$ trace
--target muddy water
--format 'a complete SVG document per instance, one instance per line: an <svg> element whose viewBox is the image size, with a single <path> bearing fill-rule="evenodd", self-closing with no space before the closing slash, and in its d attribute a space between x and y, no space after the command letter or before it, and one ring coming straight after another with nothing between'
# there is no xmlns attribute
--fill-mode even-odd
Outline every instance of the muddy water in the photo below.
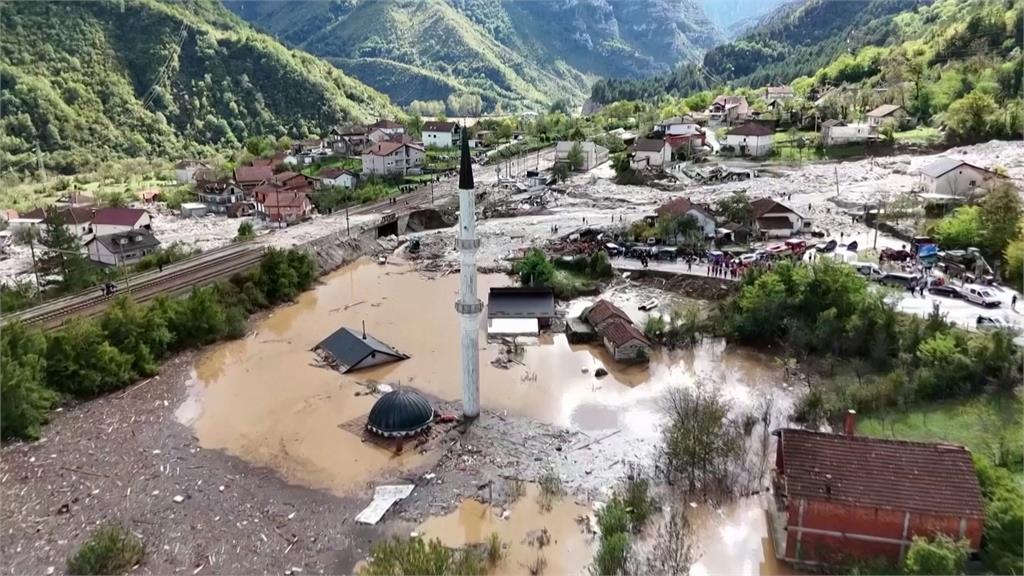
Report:
<svg viewBox="0 0 1024 576"><path fill-rule="evenodd" d="M461 396L458 318L452 305L458 294L458 276L453 274L432 281L400 264L379 265L365 260L332 273L318 289L303 294L295 304L278 310L258 325L254 335L215 348L196 365L196 383L190 417L203 447L223 449L251 462L273 468L293 482L342 492L377 478L383 470L405 470L424 464L424 456L408 450L400 456L361 441L338 425L367 413L375 398L355 395L370 380L414 386L443 399L456 400ZM622 430L616 441L650 440L656 437L660 397L671 386L691 386L704 376L740 407L752 404L758 395L777 386L778 371L773 363L757 355L733 350L718 342L706 343L689 352L656 352L649 366L624 367L611 362L601 347L570 345L562 335L542 337L536 345L526 346L520 363L503 370L489 364L499 353L497 344L485 344L485 323L481 324L481 396L484 407L590 431ZM359 329L364 320L368 332L411 356L408 360L344 375L313 365L312 346L341 326ZM488 288L510 284L505 275L480 275L480 295L485 298ZM607 295L634 315L641 296L619 293ZM592 373L603 365L610 375L597 380Z"/></svg>
<svg viewBox="0 0 1024 576"><path fill-rule="evenodd" d="M776 560L773 542L769 535L765 507L759 497L741 499L719 510L704 506L689 510L689 517L698 545L696 560L691 568L690 576L787 576L797 574L788 566Z"/></svg>
<svg viewBox="0 0 1024 576"><path fill-rule="evenodd" d="M418 531L427 539L439 538L446 546L459 547L469 544L486 542L492 533L497 533L506 545L504 560L491 571L495 574L530 574L529 567L541 555L547 563L545 573L571 576L584 573L593 556L592 537L585 534L584 525L577 520L584 517L591 511L566 497L553 501L549 510L542 509L539 503L539 488L534 484L527 484L525 495L509 507L508 519L502 519L502 510L474 500L464 500L456 510L446 516L431 518L419 527ZM536 545L537 535L545 528L550 536L550 542L541 549Z"/></svg>

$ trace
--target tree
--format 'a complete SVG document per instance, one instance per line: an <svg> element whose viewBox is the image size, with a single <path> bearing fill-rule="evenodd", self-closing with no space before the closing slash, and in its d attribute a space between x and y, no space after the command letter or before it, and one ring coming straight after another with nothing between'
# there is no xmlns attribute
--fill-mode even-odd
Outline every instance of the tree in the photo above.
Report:
<svg viewBox="0 0 1024 576"><path fill-rule="evenodd" d="M727 222L733 222L748 226L752 225L754 221L754 211L748 196L744 191L736 191L729 197L718 202L716 209Z"/></svg>
<svg viewBox="0 0 1024 576"><path fill-rule="evenodd" d="M694 555L693 542L693 532L683 507L679 505L670 507L667 513L668 519L658 526L652 547L649 554L645 557L641 570L632 570L633 574L670 574L674 575L689 574Z"/></svg>
<svg viewBox="0 0 1024 576"><path fill-rule="evenodd" d="M256 157L261 157L269 154L273 152L275 143L271 138L264 136L254 136L249 138L245 142L245 148L248 153Z"/></svg>
<svg viewBox="0 0 1024 576"><path fill-rule="evenodd" d="M987 255L992 261L999 261L1006 248L1012 240L1019 237L1021 230L1022 205L1019 193L1011 184L1004 182L995 186L991 192L981 202L980 220L984 234L983 244Z"/></svg>
<svg viewBox="0 0 1024 576"><path fill-rule="evenodd" d="M947 110L945 116L946 124L951 133L961 139L974 141L985 139L989 134L994 118L999 112L999 108L992 96L977 89L962 98L952 103Z"/></svg>
<svg viewBox="0 0 1024 576"><path fill-rule="evenodd" d="M554 113L569 114L572 106L570 101L566 98L558 98L552 102L549 108L548 113Z"/></svg>
<svg viewBox="0 0 1024 576"><path fill-rule="evenodd" d="M522 260L520 260L513 265L513 272L519 276L521 282L524 286L541 287L546 287L551 286L555 273L555 269L552 263L548 259L544 252L538 249L531 249Z"/></svg>
<svg viewBox="0 0 1024 576"><path fill-rule="evenodd" d="M729 414L729 405L716 390L698 382L696 391L685 388L672 388L663 400L662 409L667 418L667 424L663 429L662 455L670 484L683 483L677 486L689 494L694 495L699 491L703 497L713 497L728 493L735 488L734 482L737 465L743 453L743 435L741 426Z"/></svg>
<svg viewBox="0 0 1024 576"><path fill-rule="evenodd" d="M568 162L556 162L551 170L557 181L562 182L567 181L571 174L571 168Z"/></svg>
<svg viewBox="0 0 1024 576"><path fill-rule="evenodd" d="M132 370L136 376L151 376L156 374L158 370L157 362L169 348L173 337L164 320L160 315L140 306L123 294L117 298L114 303L100 319L100 323L109 343L119 351L128 354L132 360Z"/></svg>
<svg viewBox="0 0 1024 576"><path fill-rule="evenodd" d="M1003 256L1005 264L1003 270L1003 277L1015 287L1019 290L1024 290L1024 222L1021 225L1021 234L1006 246Z"/></svg>
<svg viewBox="0 0 1024 576"><path fill-rule="evenodd" d="M880 133L887 142L891 144L895 142L896 121L892 119L886 119L882 124L879 130Z"/></svg>
<svg viewBox="0 0 1024 576"><path fill-rule="evenodd" d="M983 225L981 208L974 206L965 206L956 209L953 213L935 223L931 228L931 232L943 247L950 249L962 249L979 246L984 238L982 230Z"/></svg>
<svg viewBox="0 0 1024 576"><path fill-rule="evenodd" d="M497 137L502 141L510 141L514 134L515 126L511 119L506 119L500 123L497 130Z"/></svg>
<svg viewBox="0 0 1024 576"><path fill-rule="evenodd" d="M483 106L482 98L477 94L462 92L449 95L448 100L448 106L450 111L456 116L477 117L481 115Z"/></svg>
<svg viewBox="0 0 1024 576"><path fill-rule="evenodd" d="M89 287L95 279L94 270L82 254L82 247L77 237L62 223L63 215L51 206L46 215L46 232L40 240L43 250L37 262L37 270L45 285L57 285L62 292L72 292ZM53 277L60 277L56 281Z"/></svg>
<svg viewBox="0 0 1024 576"><path fill-rule="evenodd" d="M430 100L426 101L414 100L408 105L408 110L411 114L415 114L424 117L437 117L444 115L445 103L439 100Z"/></svg>
<svg viewBox="0 0 1024 576"><path fill-rule="evenodd" d="M904 574L915 575L955 575L962 574L968 554L966 541L957 542L944 535L940 535L932 539L914 537L912 544L907 553L903 567Z"/></svg>
<svg viewBox="0 0 1024 576"><path fill-rule="evenodd" d="M38 437L41 424L45 421L46 412L56 399L56 395L44 386L45 371L46 342L41 333L18 322L5 324L0 332L0 414L0 435L5 439L13 437L33 439Z"/></svg>
<svg viewBox="0 0 1024 576"><path fill-rule="evenodd" d="M249 240L255 236L253 225L250 221L244 221L239 224L235 240L240 241ZM325 213L330 211L325 209ZM326 190L322 190L322 192L327 192Z"/></svg>
<svg viewBox="0 0 1024 576"><path fill-rule="evenodd" d="M584 164L584 157L582 145L579 141L575 141L572 146L566 157L567 162L573 171L579 170Z"/></svg>
<svg viewBox="0 0 1024 576"><path fill-rule="evenodd" d="M79 397L88 398L121 388L131 380L133 373L131 355L119 350L109 343L99 323L91 319L78 318L70 322L63 328L47 335L46 379L50 388Z"/></svg>
<svg viewBox="0 0 1024 576"><path fill-rule="evenodd" d="M423 120L419 114L412 112L403 123L407 132L412 136L418 138L421 136L423 124Z"/></svg>

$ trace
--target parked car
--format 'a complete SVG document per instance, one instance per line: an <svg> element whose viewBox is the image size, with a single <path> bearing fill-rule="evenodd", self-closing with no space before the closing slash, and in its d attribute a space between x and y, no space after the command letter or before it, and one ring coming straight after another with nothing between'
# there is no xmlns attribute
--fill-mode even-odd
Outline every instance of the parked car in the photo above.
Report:
<svg viewBox="0 0 1024 576"><path fill-rule="evenodd" d="M657 308L659 303L657 299L651 299L643 303L638 306L638 309L642 311L649 311Z"/></svg>
<svg viewBox="0 0 1024 576"><path fill-rule="evenodd" d="M932 284L928 289L929 293L937 296L941 296L951 298L961 298L962 296L959 289L952 285L948 284Z"/></svg>
<svg viewBox="0 0 1024 576"><path fill-rule="evenodd" d="M826 253L835 251L837 247L838 243L835 239L830 239L822 246L818 247L818 251L822 252L826 252Z"/></svg>
<svg viewBox="0 0 1024 576"><path fill-rule="evenodd" d="M739 257L739 261L743 264L750 264L756 262L758 259L758 253L747 253L743 254Z"/></svg>
<svg viewBox="0 0 1024 576"><path fill-rule="evenodd" d="M1001 301L993 291L986 287L972 284L973 285L965 285L962 290L964 297L970 302L986 307L1000 307Z"/></svg>
<svg viewBox="0 0 1024 576"><path fill-rule="evenodd" d="M615 257L619 256L623 254L623 249L617 245L613 243L605 243L605 249L609 257Z"/></svg>
<svg viewBox="0 0 1024 576"><path fill-rule="evenodd" d="M892 286L906 289L906 288L921 281L921 277L919 275L911 273L892 272L890 273L886 273L878 279L878 282L884 285Z"/></svg>
<svg viewBox="0 0 1024 576"><path fill-rule="evenodd" d="M851 262L850 265L860 274L871 280L880 280L885 274L879 267L877 264L866 262Z"/></svg>
<svg viewBox="0 0 1024 576"><path fill-rule="evenodd" d="M976 329L983 331L1006 330L1010 329L1009 325L1001 319L998 318L979 315L976 321Z"/></svg>

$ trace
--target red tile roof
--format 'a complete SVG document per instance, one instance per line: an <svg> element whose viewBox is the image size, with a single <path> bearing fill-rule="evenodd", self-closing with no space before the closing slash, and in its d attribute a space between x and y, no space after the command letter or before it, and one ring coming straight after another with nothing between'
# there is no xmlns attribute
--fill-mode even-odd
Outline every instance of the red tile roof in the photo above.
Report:
<svg viewBox="0 0 1024 576"><path fill-rule="evenodd" d="M796 214L796 212L790 208L770 198L761 198L751 202L751 207L753 208L754 216L758 218L768 213L791 213Z"/></svg>
<svg viewBox="0 0 1024 576"><path fill-rule="evenodd" d="M855 505L960 517L981 518L984 514L984 504L970 453L965 447L955 445L904 441L814 432L796 429L783 429L777 432L780 437L781 464L788 497L833 501Z"/></svg>
<svg viewBox="0 0 1024 576"><path fill-rule="evenodd" d="M370 128L392 129L397 129L402 128L402 125L394 121L383 119L370 125Z"/></svg>
<svg viewBox="0 0 1024 576"><path fill-rule="evenodd" d="M93 220L93 224L98 225L116 225L133 226L147 213L144 209L122 208L104 208L96 211Z"/></svg>
<svg viewBox="0 0 1024 576"><path fill-rule="evenodd" d="M324 167L318 171L317 176L321 178L330 179L335 179L345 174L354 175L354 173L348 170L340 168Z"/></svg>
<svg viewBox="0 0 1024 576"><path fill-rule="evenodd" d="M614 317L618 317L627 321L631 321L628 315L619 308L610 302L605 300L599 300L583 312L583 316L591 325L596 326L608 319Z"/></svg>
<svg viewBox="0 0 1024 576"><path fill-rule="evenodd" d="M680 216L686 214L691 210L695 210L710 218L714 217L706 207L696 204L685 198L676 198L657 208L655 212L659 216L665 215L672 216Z"/></svg>
<svg viewBox="0 0 1024 576"><path fill-rule="evenodd" d="M625 345L632 341L637 340L649 346L650 342L642 332L638 329L629 321L618 318L613 318L612 320L602 325L598 330L601 335L609 340L617 347Z"/></svg>
<svg viewBox="0 0 1024 576"><path fill-rule="evenodd" d="M758 122L748 122L728 131L727 135L752 136L759 137L773 135L775 131L770 127Z"/></svg>
<svg viewBox="0 0 1024 576"><path fill-rule="evenodd" d="M243 166L235 168L234 172L234 176L237 183L259 183L270 179L274 177L273 169L268 165L264 166Z"/></svg>
<svg viewBox="0 0 1024 576"><path fill-rule="evenodd" d="M402 148L405 144L401 142L383 141L366 150L368 154L380 156L387 156Z"/></svg>

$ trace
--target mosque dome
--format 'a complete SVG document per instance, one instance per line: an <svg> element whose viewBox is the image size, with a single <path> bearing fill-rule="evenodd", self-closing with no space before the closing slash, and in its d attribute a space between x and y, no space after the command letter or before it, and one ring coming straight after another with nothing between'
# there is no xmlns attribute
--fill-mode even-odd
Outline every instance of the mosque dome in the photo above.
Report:
<svg viewBox="0 0 1024 576"><path fill-rule="evenodd" d="M386 437L402 437L415 435L423 431L433 421L433 409L427 400L415 390L400 388L387 393L379 398L372 408L367 419L367 429L376 434Z"/></svg>

